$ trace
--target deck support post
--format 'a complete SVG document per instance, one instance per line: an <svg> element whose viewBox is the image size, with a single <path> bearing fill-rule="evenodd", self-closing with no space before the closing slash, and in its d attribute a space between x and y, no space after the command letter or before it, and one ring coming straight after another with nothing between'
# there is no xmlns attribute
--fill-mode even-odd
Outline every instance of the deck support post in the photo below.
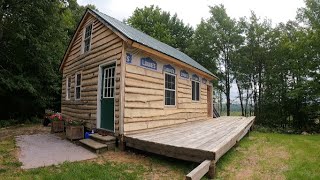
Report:
<svg viewBox="0 0 320 180"><path fill-rule="evenodd" d="M210 179L214 179L216 174L216 162L214 161L212 161L209 167L209 171L208 171L207 175Z"/></svg>
<svg viewBox="0 0 320 180"><path fill-rule="evenodd" d="M124 140L124 135L120 135L119 144L119 148L121 151L125 151L126 147L126 144Z"/></svg>

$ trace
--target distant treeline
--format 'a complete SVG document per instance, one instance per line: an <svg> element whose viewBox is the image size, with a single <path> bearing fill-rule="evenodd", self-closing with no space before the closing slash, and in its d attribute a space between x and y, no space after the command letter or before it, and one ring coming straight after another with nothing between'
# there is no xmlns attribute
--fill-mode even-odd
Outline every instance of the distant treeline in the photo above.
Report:
<svg viewBox="0 0 320 180"><path fill-rule="evenodd" d="M186 53L219 77L219 80L213 82L215 87L220 91L226 100L226 114L230 116L230 111L239 107L231 106L230 91L232 82L236 83L238 88L240 104L240 115L248 116L252 112L256 117L257 124L274 128L291 128L310 131L319 131L320 93L320 0L305 0L305 8L298 9L296 20L285 23L281 23L273 27L268 19L260 19L253 11L250 17L244 17L237 20L229 17L224 7L220 5L209 7L210 17L202 20L195 29L185 23L175 15L162 10L158 7L153 6L136 9L130 17L124 21L130 25ZM0 12L0 119L25 119L43 113L46 108L59 110L61 95L61 75L58 70L60 62L77 25L86 8L77 4L77 0L55 0L51 1L43 0L32 1L22 0L11 0L9 1L1 1Z"/></svg>

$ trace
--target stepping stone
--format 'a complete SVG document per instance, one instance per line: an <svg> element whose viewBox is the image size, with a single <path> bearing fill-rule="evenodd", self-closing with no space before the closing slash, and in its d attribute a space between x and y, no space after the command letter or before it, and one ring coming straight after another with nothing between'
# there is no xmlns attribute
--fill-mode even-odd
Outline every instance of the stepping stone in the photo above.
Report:
<svg viewBox="0 0 320 180"><path fill-rule="evenodd" d="M108 149L108 145L106 144L101 143L91 139L83 139L79 141L79 142L93 150L98 154L102 152L103 151L109 150Z"/></svg>
<svg viewBox="0 0 320 180"><path fill-rule="evenodd" d="M94 134L90 134L90 138L100 142L103 143L108 144L115 143L116 139L114 136L108 136L110 135L106 136L103 136L96 133Z"/></svg>

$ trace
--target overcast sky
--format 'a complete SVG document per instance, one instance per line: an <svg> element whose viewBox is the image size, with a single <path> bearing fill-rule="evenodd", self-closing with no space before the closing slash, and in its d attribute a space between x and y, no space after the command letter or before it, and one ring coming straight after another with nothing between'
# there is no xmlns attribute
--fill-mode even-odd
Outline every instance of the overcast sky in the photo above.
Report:
<svg viewBox="0 0 320 180"><path fill-rule="evenodd" d="M137 7L141 8L145 6L158 5L163 10L168 11L172 14L177 13L178 17L184 21L184 23L189 24L195 28L202 18L207 19L210 15L208 6L223 4L225 7L229 16L233 18L237 18L245 16L250 17L250 11L253 10L259 17L271 19L274 25L281 22L286 22L289 20L295 20L296 12L298 8L304 7L304 0L191 0L121 0L78 0L78 4L83 5L92 4L96 6L98 10L121 21L129 17ZM237 90L234 84L231 90L232 98L233 99L238 96Z"/></svg>
<svg viewBox="0 0 320 180"><path fill-rule="evenodd" d="M208 5L212 6L220 4L223 4L227 10L228 15L234 18L237 18L245 16L250 16L250 11L252 10L256 12L256 14L262 18L267 17L272 20L273 23L285 22L290 19L294 19L296 14L297 9L304 6L303 0L193 0L186 1L188 0L77 0L80 5L93 4L98 8L98 10L117 19L122 20L129 17L137 7L141 8L145 6L158 5L162 9L166 11L170 11L172 14L177 13L179 18L183 19L184 22L193 26L194 28L200 22L201 18L205 19L209 17L209 10Z"/></svg>

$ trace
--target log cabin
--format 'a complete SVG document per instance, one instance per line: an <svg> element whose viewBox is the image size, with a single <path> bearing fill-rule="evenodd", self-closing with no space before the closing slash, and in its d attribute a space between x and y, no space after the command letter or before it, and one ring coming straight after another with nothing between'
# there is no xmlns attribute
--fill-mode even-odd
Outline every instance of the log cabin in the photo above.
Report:
<svg viewBox="0 0 320 180"><path fill-rule="evenodd" d="M122 150L125 146L179 159L201 163L198 167L187 175L185 179L200 179L206 172L213 178L215 171L215 165L219 158L224 154L249 132L254 121L254 117L247 118L243 117L220 117L213 120L218 114L213 112L213 86L211 81L218 78L193 59L176 49L151 37L109 16L95 10L87 9L78 26L61 62L60 69L63 75L62 82L61 111L64 117L74 120L82 120L86 122L85 126L87 130L93 130L99 133L91 134L89 139L80 140L81 143L95 150L99 154L100 149L112 147L117 140Z"/></svg>
<svg viewBox="0 0 320 180"><path fill-rule="evenodd" d="M211 81L216 78L212 73L187 55L174 48L151 37L146 34L96 10L87 9L79 24L60 65L60 70L62 74L62 84L61 111L64 116L70 119L86 121L86 129L94 129L106 132L117 137L127 133L193 121L208 119L213 117L212 95L213 89Z"/></svg>

